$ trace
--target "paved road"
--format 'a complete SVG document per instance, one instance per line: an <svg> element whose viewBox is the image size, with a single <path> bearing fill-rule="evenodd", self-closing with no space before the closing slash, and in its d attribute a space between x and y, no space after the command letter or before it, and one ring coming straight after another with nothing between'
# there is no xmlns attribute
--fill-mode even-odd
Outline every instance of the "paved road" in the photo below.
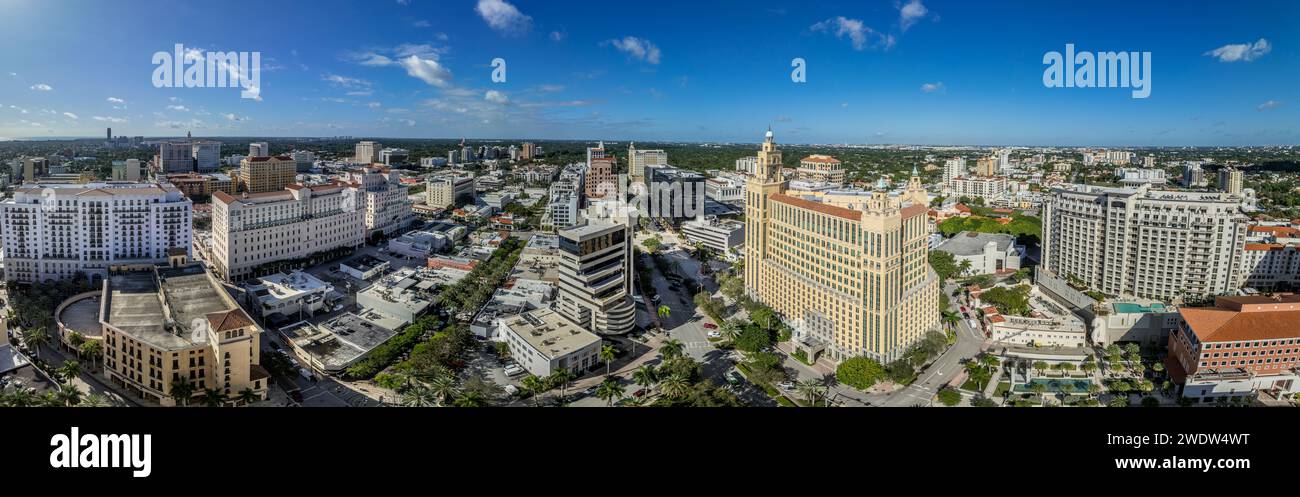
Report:
<svg viewBox="0 0 1300 497"><path fill-rule="evenodd" d="M957 342L920 374L917 380L906 388L875 398L873 404L894 407L921 405L929 405L932 398L941 387L953 379L963 369L962 362L979 354L986 338L980 332L969 327L968 320L962 319L957 326ZM950 310L958 311L959 299L953 297ZM943 288L948 295L957 287L949 285Z"/></svg>

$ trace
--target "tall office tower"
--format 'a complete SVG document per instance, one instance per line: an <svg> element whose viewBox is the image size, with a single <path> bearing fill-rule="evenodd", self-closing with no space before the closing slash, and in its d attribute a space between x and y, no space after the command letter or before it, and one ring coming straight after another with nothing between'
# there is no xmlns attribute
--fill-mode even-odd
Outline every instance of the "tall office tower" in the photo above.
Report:
<svg viewBox="0 0 1300 497"><path fill-rule="evenodd" d="M1235 167L1224 167L1219 170L1218 177L1218 183L1220 190L1234 196L1241 196L1243 188L1243 172Z"/></svg>
<svg viewBox="0 0 1300 497"><path fill-rule="evenodd" d="M189 172L194 170L194 160L191 142L187 141L167 141L159 142L159 150L154 163L160 172L164 174L182 172Z"/></svg>
<svg viewBox="0 0 1300 497"><path fill-rule="evenodd" d="M318 254L355 248L365 242L365 210L360 208L359 188L349 183L335 182L330 184L306 186L295 184L279 191L233 196L221 191L212 194L212 265L217 277L225 281L239 281L280 271L283 265Z"/></svg>
<svg viewBox="0 0 1300 497"><path fill-rule="evenodd" d="M988 177L994 176L997 172L995 158L993 157L982 157L977 159L977 163L974 172L975 176Z"/></svg>
<svg viewBox="0 0 1300 497"><path fill-rule="evenodd" d="M795 173L795 177L801 180L825 183L835 186L842 186L845 173L841 161L829 155L811 155L800 160L800 164Z"/></svg>
<svg viewBox="0 0 1300 497"><path fill-rule="evenodd" d="M458 157L459 155L458 150L450 150L448 153L448 165L454 165L460 162Z"/></svg>
<svg viewBox="0 0 1300 497"><path fill-rule="evenodd" d="M296 177L296 164L290 156L279 156L277 157L250 157L243 160L239 171L239 182L241 190L250 193L275 192L283 189L294 182Z"/></svg>
<svg viewBox="0 0 1300 497"><path fill-rule="evenodd" d="M1185 188L1200 188L1208 186L1208 181L1205 176L1204 171L1200 162L1185 162L1183 168L1183 174L1182 183Z"/></svg>
<svg viewBox="0 0 1300 497"><path fill-rule="evenodd" d="M46 158L24 158L22 164L22 181L26 183L36 182L38 177L46 175L49 170L49 160Z"/></svg>
<svg viewBox="0 0 1300 497"><path fill-rule="evenodd" d="M298 172L309 172L314 165L316 158L315 153L308 151L292 151L289 155L295 162L295 167Z"/></svg>
<svg viewBox="0 0 1300 497"><path fill-rule="evenodd" d="M1009 158L1010 154L1010 150L1004 149L998 151L997 157L998 163L998 169L1004 171L1011 168L1010 160Z"/></svg>
<svg viewBox="0 0 1300 497"><path fill-rule="evenodd" d="M201 263L188 263L182 252L165 266L150 266L131 271L115 271L105 284L101 296L105 380L164 406L176 406L173 383L185 379L192 383L195 398L213 390L222 398L221 405L239 405L242 390L251 390L255 399L266 400L270 375L260 364L260 328Z"/></svg>
<svg viewBox="0 0 1300 497"><path fill-rule="evenodd" d="M459 205L473 202L475 193L476 185L475 179L472 175L468 176L459 176L455 174L446 174L432 177L426 181L426 205L437 208L444 208L448 206Z"/></svg>
<svg viewBox="0 0 1300 497"><path fill-rule="evenodd" d="M636 150L634 143L630 143L628 151L629 177L631 181L642 181L645 177L645 170L646 166L660 166L668 164L667 152L660 150Z"/></svg>
<svg viewBox="0 0 1300 497"><path fill-rule="evenodd" d="M1133 188L1106 188L1081 185L1071 185L1053 190L1043 207L1042 269L1068 280L1077 281L1106 294L1158 299L1221 294L1235 290L1246 235L1248 218L1242 213L1241 200L1223 194L1152 190L1148 184Z"/></svg>
<svg viewBox="0 0 1300 497"><path fill-rule="evenodd" d="M955 157L945 161L943 179L945 183L954 178L967 176L967 169L965 157Z"/></svg>
<svg viewBox="0 0 1300 497"><path fill-rule="evenodd" d="M382 147L378 142L370 141L361 141L356 144L354 162L362 164L370 164L379 162Z"/></svg>
<svg viewBox="0 0 1300 497"><path fill-rule="evenodd" d="M603 141L599 142L597 147L587 147L587 163L589 168L593 159L603 158L606 156L605 149L603 145Z"/></svg>
<svg viewBox="0 0 1300 497"><path fill-rule="evenodd" d="M249 146L249 157L263 157L270 156L270 150L268 142L252 142Z"/></svg>
<svg viewBox="0 0 1300 497"><path fill-rule="evenodd" d="M536 147L534 143L528 142L522 143L522 149L520 154L520 158L525 160L532 159L536 156Z"/></svg>
<svg viewBox="0 0 1300 497"><path fill-rule="evenodd" d="M141 172L139 159L128 159L124 161L113 161L111 168L111 180L116 181L123 181L136 182L140 181Z"/></svg>
<svg viewBox="0 0 1300 497"><path fill-rule="evenodd" d="M218 170L220 166L221 146L221 142L213 141L193 141L191 150L196 170L199 172L210 172Z"/></svg>
<svg viewBox="0 0 1300 497"><path fill-rule="evenodd" d="M379 167L364 167L362 171L349 174L352 184L360 187L360 206L363 210L367 236L375 234L391 234L404 227L414 220L412 208L413 203L407 196L407 187L401 184L399 172Z"/></svg>
<svg viewBox="0 0 1300 497"><path fill-rule="evenodd" d="M106 140L108 141L112 141L112 132L111 127L107 128L106 129Z"/></svg>
<svg viewBox="0 0 1300 497"><path fill-rule="evenodd" d="M558 292L555 307L560 314L582 328L598 334L620 334L630 332L635 324L635 307L629 296L632 285L632 238L629 224L623 220L605 219L590 216L584 223L558 231L560 253Z"/></svg>
<svg viewBox="0 0 1300 497"><path fill-rule="evenodd" d="M757 157L742 157L744 158L737 159L735 163L735 171L751 176L757 174Z"/></svg>
<svg viewBox="0 0 1300 497"><path fill-rule="evenodd" d="M882 178L875 191L788 192L780 167L780 155L770 129L759 153L760 175L749 179L746 186L745 283L747 293L781 314L795 329L795 346L813 360L824 354L835 362L862 355L884 362L894 361L939 324L939 278L928 266L927 196L915 169L904 193L887 192Z"/></svg>
<svg viewBox="0 0 1300 497"><path fill-rule="evenodd" d="M41 184L30 187L18 187L12 197L0 203L0 217L5 263L4 277L8 280L33 283L70 278L79 272L89 275L106 276L111 270L166 262L169 251L175 249L187 253L191 245L191 201L172 185L143 183L89 183L85 184Z"/></svg>
<svg viewBox="0 0 1300 497"><path fill-rule="evenodd" d="M616 194L618 188L617 179L614 174L615 161L614 157L605 157L602 152L601 157L594 158L589 161L590 166L586 175L586 182L585 195L590 199L602 199Z"/></svg>

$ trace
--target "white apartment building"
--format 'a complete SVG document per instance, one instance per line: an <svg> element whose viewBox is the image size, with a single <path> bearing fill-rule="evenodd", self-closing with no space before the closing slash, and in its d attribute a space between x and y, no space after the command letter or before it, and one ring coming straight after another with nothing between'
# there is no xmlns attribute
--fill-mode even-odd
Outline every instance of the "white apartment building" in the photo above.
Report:
<svg viewBox="0 0 1300 497"><path fill-rule="evenodd" d="M164 141L158 143L159 151L155 158L155 167L162 173L188 172L194 170L194 160L192 146L189 141Z"/></svg>
<svg viewBox="0 0 1300 497"><path fill-rule="evenodd" d="M1208 180L1203 170L1201 162L1193 161L1183 163L1182 185L1186 188L1202 188L1208 186Z"/></svg>
<svg viewBox="0 0 1300 497"><path fill-rule="evenodd" d="M1218 193L1151 190L1149 184L1133 189L1071 185L1054 190L1043 208L1042 267L1064 279L1074 279L1106 294L1168 300L1184 295L1216 295L1236 290L1239 280L1240 262L1247 233L1247 218L1242 213L1240 200Z"/></svg>
<svg viewBox="0 0 1300 497"><path fill-rule="evenodd" d="M221 142L215 141L195 141L191 143L191 153L195 167L198 172L209 172L216 171L220 168Z"/></svg>
<svg viewBox="0 0 1300 497"><path fill-rule="evenodd" d="M1285 291L1295 290L1300 283L1300 246L1292 243L1245 243L1241 259L1241 286L1252 288L1261 291Z"/></svg>
<svg viewBox="0 0 1300 497"><path fill-rule="evenodd" d="M735 161L735 171L750 176L757 174L758 168L758 157L743 157Z"/></svg>
<svg viewBox="0 0 1300 497"><path fill-rule="evenodd" d="M658 149L652 150L637 150L634 144L629 144L628 154L629 172L630 179L638 180L645 177L645 166L660 166L668 164L668 158L667 153L663 150Z"/></svg>
<svg viewBox="0 0 1300 497"><path fill-rule="evenodd" d="M1006 195L1008 186L1006 177L957 177L946 182L951 196L959 197L963 196L981 198L990 203L1001 199Z"/></svg>
<svg viewBox="0 0 1300 497"><path fill-rule="evenodd" d="M965 157L954 157L945 161L943 172L943 181L946 183L958 177L965 177L968 173Z"/></svg>
<svg viewBox="0 0 1300 497"><path fill-rule="evenodd" d="M355 147L355 151L354 162L362 164L371 164L379 161L380 156L381 146L378 142L370 141L359 141Z"/></svg>
<svg viewBox="0 0 1300 497"><path fill-rule="evenodd" d="M726 176L718 176L717 177L706 179L705 188L706 197L720 203L742 203L744 199L744 190L745 184L743 179Z"/></svg>
<svg viewBox="0 0 1300 497"><path fill-rule="evenodd" d="M278 262L288 262L339 249L356 247L364 243L365 223L358 185L337 182L332 184L305 186L294 184L281 191L233 196L223 192L213 193L212 241L213 269L217 276L226 281L242 281L252 277L279 272Z"/></svg>
<svg viewBox="0 0 1300 497"><path fill-rule="evenodd" d="M249 144L249 157L263 157L270 156L270 148L268 142L253 142Z"/></svg>
<svg viewBox="0 0 1300 497"><path fill-rule="evenodd" d="M401 184L399 172L384 168L372 167L364 167L361 172L350 173L351 183L360 188L360 205L363 209L365 227L367 236L378 234L390 235L407 226L415 219L412 209L413 202L407 197L407 187Z"/></svg>
<svg viewBox="0 0 1300 497"><path fill-rule="evenodd" d="M4 277L7 281L34 283L70 278L78 272L105 277L113 269L138 267L166 262L169 254L178 251L188 254L191 243L192 203L179 189L167 184L137 183L88 183L84 184L42 184L16 188L13 197L0 202L0 229L5 266Z"/></svg>
<svg viewBox="0 0 1300 497"><path fill-rule="evenodd" d="M1116 179L1122 184L1128 186L1138 186L1144 184L1149 184L1159 186L1165 185L1167 180L1166 173L1163 169L1123 168L1118 168L1115 172Z"/></svg>

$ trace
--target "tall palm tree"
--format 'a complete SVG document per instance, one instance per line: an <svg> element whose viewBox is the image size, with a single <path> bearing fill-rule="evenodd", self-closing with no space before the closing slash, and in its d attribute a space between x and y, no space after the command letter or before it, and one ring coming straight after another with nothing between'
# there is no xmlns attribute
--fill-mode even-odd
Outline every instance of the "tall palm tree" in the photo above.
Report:
<svg viewBox="0 0 1300 497"><path fill-rule="evenodd" d="M32 349L33 355L38 358L40 357L40 347L49 343L50 338L44 327L37 327L23 330L22 337L25 344Z"/></svg>
<svg viewBox="0 0 1300 497"><path fill-rule="evenodd" d="M83 398L79 405L83 407L106 407L110 406L109 402L102 395L96 394L89 394Z"/></svg>
<svg viewBox="0 0 1300 497"><path fill-rule="evenodd" d="M452 405L456 407L486 407L489 405L487 401L480 390L470 389L462 392L454 401Z"/></svg>
<svg viewBox="0 0 1300 497"><path fill-rule="evenodd" d="M949 310L945 310L941 311L942 317L941 321L942 321L946 327L951 328L955 326L961 319L957 313Z"/></svg>
<svg viewBox="0 0 1300 497"><path fill-rule="evenodd" d="M741 330L741 324L734 320L730 320L722 323L719 327L719 333L722 338L729 341L734 340Z"/></svg>
<svg viewBox="0 0 1300 497"><path fill-rule="evenodd" d="M958 264L959 274L964 276L969 272L972 267L972 263L970 259L965 259L960 263Z"/></svg>
<svg viewBox="0 0 1300 497"><path fill-rule="evenodd" d="M183 377L178 380L172 382L169 395L177 405L187 406L195 390L195 386L186 378Z"/></svg>
<svg viewBox="0 0 1300 497"><path fill-rule="evenodd" d="M65 382L69 382L73 379L79 376L82 370L80 363L76 360L67 360L55 371L61 376L62 376Z"/></svg>
<svg viewBox="0 0 1300 497"><path fill-rule="evenodd" d="M684 351L684 344L680 341L676 339L669 339L662 344L659 350L661 355L666 359L670 359L680 357Z"/></svg>
<svg viewBox="0 0 1300 497"><path fill-rule="evenodd" d="M599 354L599 359L606 364L607 368L606 376L608 377L611 373L611 369L612 363L615 358L616 349L611 345L604 345Z"/></svg>
<svg viewBox="0 0 1300 497"><path fill-rule="evenodd" d="M431 381L428 387L429 391L434 395L437 400L439 406L445 406L458 395L459 389L455 382L454 378L450 374L440 376Z"/></svg>
<svg viewBox="0 0 1300 497"><path fill-rule="evenodd" d="M402 396L400 404L406 407L429 407L436 404L436 399L434 394L427 388L422 385L417 385L407 390Z"/></svg>
<svg viewBox="0 0 1300 497"><path fill-rule="evenodd" d="M633 372L632 377L634 383L644 388L648 388L656 383L656 373L653 365L644 365Z"/></svg>
<svg viewBox="0 0 1300 497"><path fill-rule="evenodd" d="M253 389L246 387L238 393L237 399L241 402L246 405L251 404L257 400L257 396Z"/></svg>
<svg viewBox="0 0 1300 497"><path fill-rule="evenodd" d="M607 401L607 406L612 407L615 401L622 398L625 390L619 381L613 378L607 377L599 386L596 391L596 396L601 399Z"/></svg>
<svg viewBox="0 0 1300 497"><path fill-rule="evenodd" d="M547 383L544 379L532 374L528 374L521 382L523 386L531 392L536 406L540 406L540 396L544 391L549 390Z"/></svg>
<svg viewBox="0 0 1300 497"><path fill-rule="evenodd" d="M568 385L576 378L573 372L567 368L561 368L556 370L550 375L548 376L547 381L559 388L562 404L566 396L566 392Z"/></svg>
<svg viewBox="0 0 1300 497"><path fill-rule="evenodd" d="M818 398L822 397L826 388L819 380L812 379L798 381L796 387L796 391L805 398L808 404L815 405Z"/></svg>
<svg viewBox="0 0 1300 497"><path fill-rule="evenodd" d="M103 343L99 340L88 340L78 347L79 352L81 356L88 358L92 361L92 369L96 369L98 366L98 359L103 355Z"/></svg>
<svg viewBox="0 0 1300 497"><path fill-rule="evenodd" d="M77 405L81 402L82 396L81 391L71 384L66 384L57 389L57 396L60 402L60 404L66 407L73 407Z"/></svg>
<svg viewBox="0 0 1300 497"><path fill-rule="evenodd" d="M664 395L673 399L684 397L689 391L690 387L689 383L685 377L679 374L675 374L660 380L659 386Z"/></svg>
<svg viewBox="0 0 1300 497"><path fill-rule="evenodd" d="M225 398L221 391L217 389L208 388L204 390L203 402L206 407L219 407L224 403Z"/></svg>

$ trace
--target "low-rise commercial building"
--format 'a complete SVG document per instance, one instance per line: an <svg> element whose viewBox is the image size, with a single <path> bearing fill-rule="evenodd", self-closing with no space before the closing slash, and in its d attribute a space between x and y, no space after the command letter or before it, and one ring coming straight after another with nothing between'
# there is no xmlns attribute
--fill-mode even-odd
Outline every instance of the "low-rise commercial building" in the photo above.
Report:
<svg viewBox="0 0 1300 497"><path fill-rule="evenodd" d="M1174 382L1182 385L1182 395L1199 403L1214 402L1223 397L1232 398L1245 396L1251 398L1262 392L1276 398L1293 398L1300 386L1300 296L1291 295L1282 297L1217 297L1215 307L1180 308L1181 323L1169 336L1166 365Z"/></svg>
<svg viewBox="0 0 1300 497"><path fill-rule="evenodd" d="M1021 266L1022 247L1015 245L1016 239L1013 235L971 232L961 232L938 246L935 250L953 254L954 262L960 265L965 261L970 261L970 267L963 275L995 274L1008 270L1018 270Z"/></svg>
<svg viewBox="0 0 1300 497"><path fill-rule="evenodd" d="M705 217L682 223L681 231L691 243L699 243L724 257L734 257L733 251L744 245L744 223L739 221L720 219L713 217Z"/></svg>
<svg viewBox="0 0 1300 497"><path fill-rule="evenodd" d="M502 318L498 326L501 338L508 346L511 358L532 375L545 377L558 370L568 370L577 375L600 364L599 354L602 342L600 337L570 322L551 309L539 309L510 317Z"/></svg>

